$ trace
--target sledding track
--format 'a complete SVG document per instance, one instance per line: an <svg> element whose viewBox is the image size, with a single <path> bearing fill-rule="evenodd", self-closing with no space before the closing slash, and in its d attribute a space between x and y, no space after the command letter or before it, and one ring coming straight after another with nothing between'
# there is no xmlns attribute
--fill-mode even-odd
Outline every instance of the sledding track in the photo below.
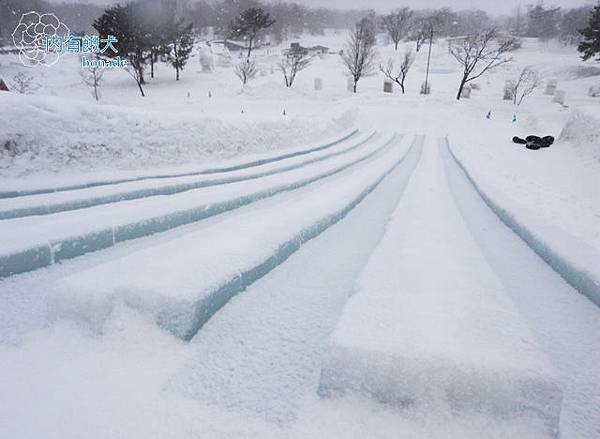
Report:
<svg viewBox="0 0 600 439"><path fill-rule="evenodd" d="M377 136L373 133L369 133L346 146L343 139L338 150L298 161L291 157L286 157L287 161L271 169L254 171L249 174L222 176L208 184L206 180L185 184L185 188L171 183L153 190L132 192L134 199L126 201L99 203L93 194L78 194L79 199L92 204L89 208L62 211L53 214L29 216L30 212L22 216L0 222L0 240L5 244L0 251L0 278L50 265L57 262L113 246L117 243L150 235L204 219L246 205L282 192L297 189L342 172L373 157L393 139L389 136ZM306 154L319 154L320 149L310 148ZM120 197L124 192L122 187L117 187L115 196ZM175 193L169 195L159 195L164 188ZM19 211L8 207L6 213ZM12 203L17 203L22 199L14 198ZM34 203L41 203L37 195Z"/></svg>
<svg viewBox="0 0 600 439"><path fill-rule="evenodd" d="M452 157L443 139L423 136L359 133L331 148L303 154L293 169L284 169L285 158L275 165L278 171L249 181L225 182L200 189L199 205L213 205L216 193L225 207L208 214L178 218L179 207L165 213L168 225L154 219L158 204L170 204L173 197L187 196L197 189L135 199L131 203L164 202L150 205L135 222L130 219L139 209L126 210L127 202L109 203L52 214L0 220L0 235L10 237L15 224L33 231L45 220L76 215L71 232L79 221L92 228L77 232L87 238L69 247L67 235L38 236L39 248L47 248L50 263L65 261L52 267L12 276L49 264L34 264L25 269L4 271L6 279L0 281L0 320L12 319L16 328L25 321L68 320L96 333L101 331L119 301L190 344L194 355L164 384L169 391L279 423L292 423L299 415L302 400L309 395L333 396L323 381L323 359L332 354L330 365L335 363L330 336L348 313L349 297L356 294L369 264L384 247L413 249L415 258L436 241L430 227L417 231L430 214L442 219L452 211L453 221L431 223L449 227L447 236L460 237L447 245L449 257L466 255L457 251L470 239L466 260L484 268L495 286L487 291L503 305L500 311L508 328L529 328L516 335L531 342L532 352L553 370L534 383L547 390L553 404L543 415L545 426L538 437L574 437L573 432L586 432L588 437L599 435L600 416L595 409L600 393L595 377L600 376L598 351L600 328L599 309L573 289L496 216ZM477 302L468 315L453 319L452 307L446 308L439 291L429 292L442 316L452 323L443 335L452 334L453 325L465 324L480 311L493 312ZM13 297L26 294L38 295L46 304L13 318ZM406 293L401 285L437 272L425 259L402 277L398 293ZM144 224L138 233L127 223L114 227L95 221L105 209L108 218L121 209L131 224ZM486 289L489 284L483 277L463 284L464 271L446 272L446 283ZM402 259L391 253L379 274L369 279L382 279L403 269ZM390 234L396 217L415 220L407 235ZM459 357L433 349L425 354L442 355L450 366ZM413 335L418 339L436 336L415 324ZM384 297L373 301L376 310L394 309ZM429 204L442 207L434 213L416 202L429 196ZM485 382L486 368L474 369L485 387L494 381ZM494 328L483 325L480 332L494 338ZM445 184L444 203L433 197ZM388 393L381 397L367 391L379 401L395 395ZM241 189L248 191L244 202L239 202ZM350 362L342 361L339 369L343 374ZM502 408L512 404L508 391ZM2 235L2 225L10 225L11 231ZM507 352L518 363L520 353ZM368 319L359 327L367 332ZM556 408L561 409L559 429ZM393 333L381 334L393 340Z"/></svg>

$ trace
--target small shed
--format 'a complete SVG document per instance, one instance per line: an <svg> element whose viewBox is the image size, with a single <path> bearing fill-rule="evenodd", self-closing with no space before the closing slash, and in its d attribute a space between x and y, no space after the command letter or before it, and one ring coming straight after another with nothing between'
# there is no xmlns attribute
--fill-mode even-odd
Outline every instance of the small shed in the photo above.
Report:
<svg viewBox="0 0 600 439"><path fill-rule="evenodd" d="M311 55L325 55L329 53L329 48L321 45L315 45L317 46L310 47L308 50Z"/></svg>

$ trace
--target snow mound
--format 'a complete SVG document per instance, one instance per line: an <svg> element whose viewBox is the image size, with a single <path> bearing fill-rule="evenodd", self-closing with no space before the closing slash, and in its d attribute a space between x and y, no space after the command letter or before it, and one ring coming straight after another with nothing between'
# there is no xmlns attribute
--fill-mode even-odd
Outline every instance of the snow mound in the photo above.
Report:
<svg viewBox="0 0 600 439"><path fill-rule="evenodd" d="M582 111L576 111L570 117L564 126L560 134L559 139L570 143L573 148L581 155L587 158L591 158L600 162L600 119Z"/></svg>
<svg viewBox="0 0 600 439"><path fill-rule="evenodd" d="M342 112L329 118L297 117L282 117L280 110L268 116L261 114L231 114L218 119L199 115L193 112L164 113L138 109L124 109L119 106L91 104L75 100L44 96L39 97L4 93L0 97L0 120L11 120L10 124L0 124L0 177L14 177L40 172L80 171L102 169L136 169L171 166L220 160L243 154L265 152L289 144L294 147L302 139L308 142L336 133L351 126L356 114Z"/></svg>
<svg viewBox="0 0 600 439"><path fill-rule="evenodd" d="M440 406L464 413L482 413L506 419L527 415L545 422L549 436L557 436L562 402L562 392L553 369L537 345L534 337L478 248L454 203L441 170L435 145L427 145L423 158L380 243L363 271L334 331L322 367L319 393L323 396L362 395L390 405L428 411Z"/></svg>

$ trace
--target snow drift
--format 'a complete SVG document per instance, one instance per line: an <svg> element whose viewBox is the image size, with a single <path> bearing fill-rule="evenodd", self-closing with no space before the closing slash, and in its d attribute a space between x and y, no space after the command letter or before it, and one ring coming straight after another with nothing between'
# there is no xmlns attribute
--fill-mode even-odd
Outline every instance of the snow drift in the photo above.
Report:
<svg viewBox="0 0 600 439"><path fill-rule="evenodd" d="M351 126L355 117L353 113L344 112L328 118L277 116L229 114L218 119L187 112L172 114L109 105L87 104L80 101L53 97L17 95L12 93L3 93L0 97L0 120L12 122L0 125L0 176L16 177L38 172L80 171L102 169L136 169L171 166L220 160L243 154L269 151L282 146L308 142L336 133Z"/></svg>
<svg viewBox="0 0 600 439"><path fill-rule="evenodd" d="M561 132L559 138L562 141L568 142L579 154L585 158L591 158L600 162L600 120L587 112L581 111L575 111L568 119Z"/></svg>

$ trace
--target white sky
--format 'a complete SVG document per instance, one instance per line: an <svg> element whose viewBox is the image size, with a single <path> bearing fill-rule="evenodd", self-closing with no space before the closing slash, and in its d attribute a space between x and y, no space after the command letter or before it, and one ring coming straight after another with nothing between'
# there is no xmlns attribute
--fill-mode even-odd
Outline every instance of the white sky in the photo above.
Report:
<svg viewBox="0 0 600 439"><path fill-rule="evenodd" d="M342 9L350 9L354 8L363 9L367 9L371 8L379 11L383 11L403 6L409 6L416 9L433 8L448 6L455 10L462 9L482 9L487 11L492 14L500 14L509 12L515 7L520 5L524 8L530 4L536 4L541 0L280 0L282 1L294 2L307 5L313 7L324 7ZM586 4L594 4L595 0L544 0L545 6L560 6L565 8L579 6ZM113 4L119 2L119 0L79 0L84 2L103 5L104 4ZM77 0L49 0L56 3L63 2L76 1ZM126 3L128 0L120 0L121 3ZM279 0L267 0L265 1L278 2Z"/></svg>
<svg viewBox="0 0 600 439"><path fill-rule="evenodd" d="M537 4L539 0L294 0L295 2L312 6L319 6L335 8L372 8L377 10L392 9L401 6L409 6L417 9L421 8L449 6L453 9L482 9L494 14L499 14L508 12L515 7L519 5L524 7L530 4ZM593 0L545 0L543 5L550 6L573 7L593 3Z"/></svg>

